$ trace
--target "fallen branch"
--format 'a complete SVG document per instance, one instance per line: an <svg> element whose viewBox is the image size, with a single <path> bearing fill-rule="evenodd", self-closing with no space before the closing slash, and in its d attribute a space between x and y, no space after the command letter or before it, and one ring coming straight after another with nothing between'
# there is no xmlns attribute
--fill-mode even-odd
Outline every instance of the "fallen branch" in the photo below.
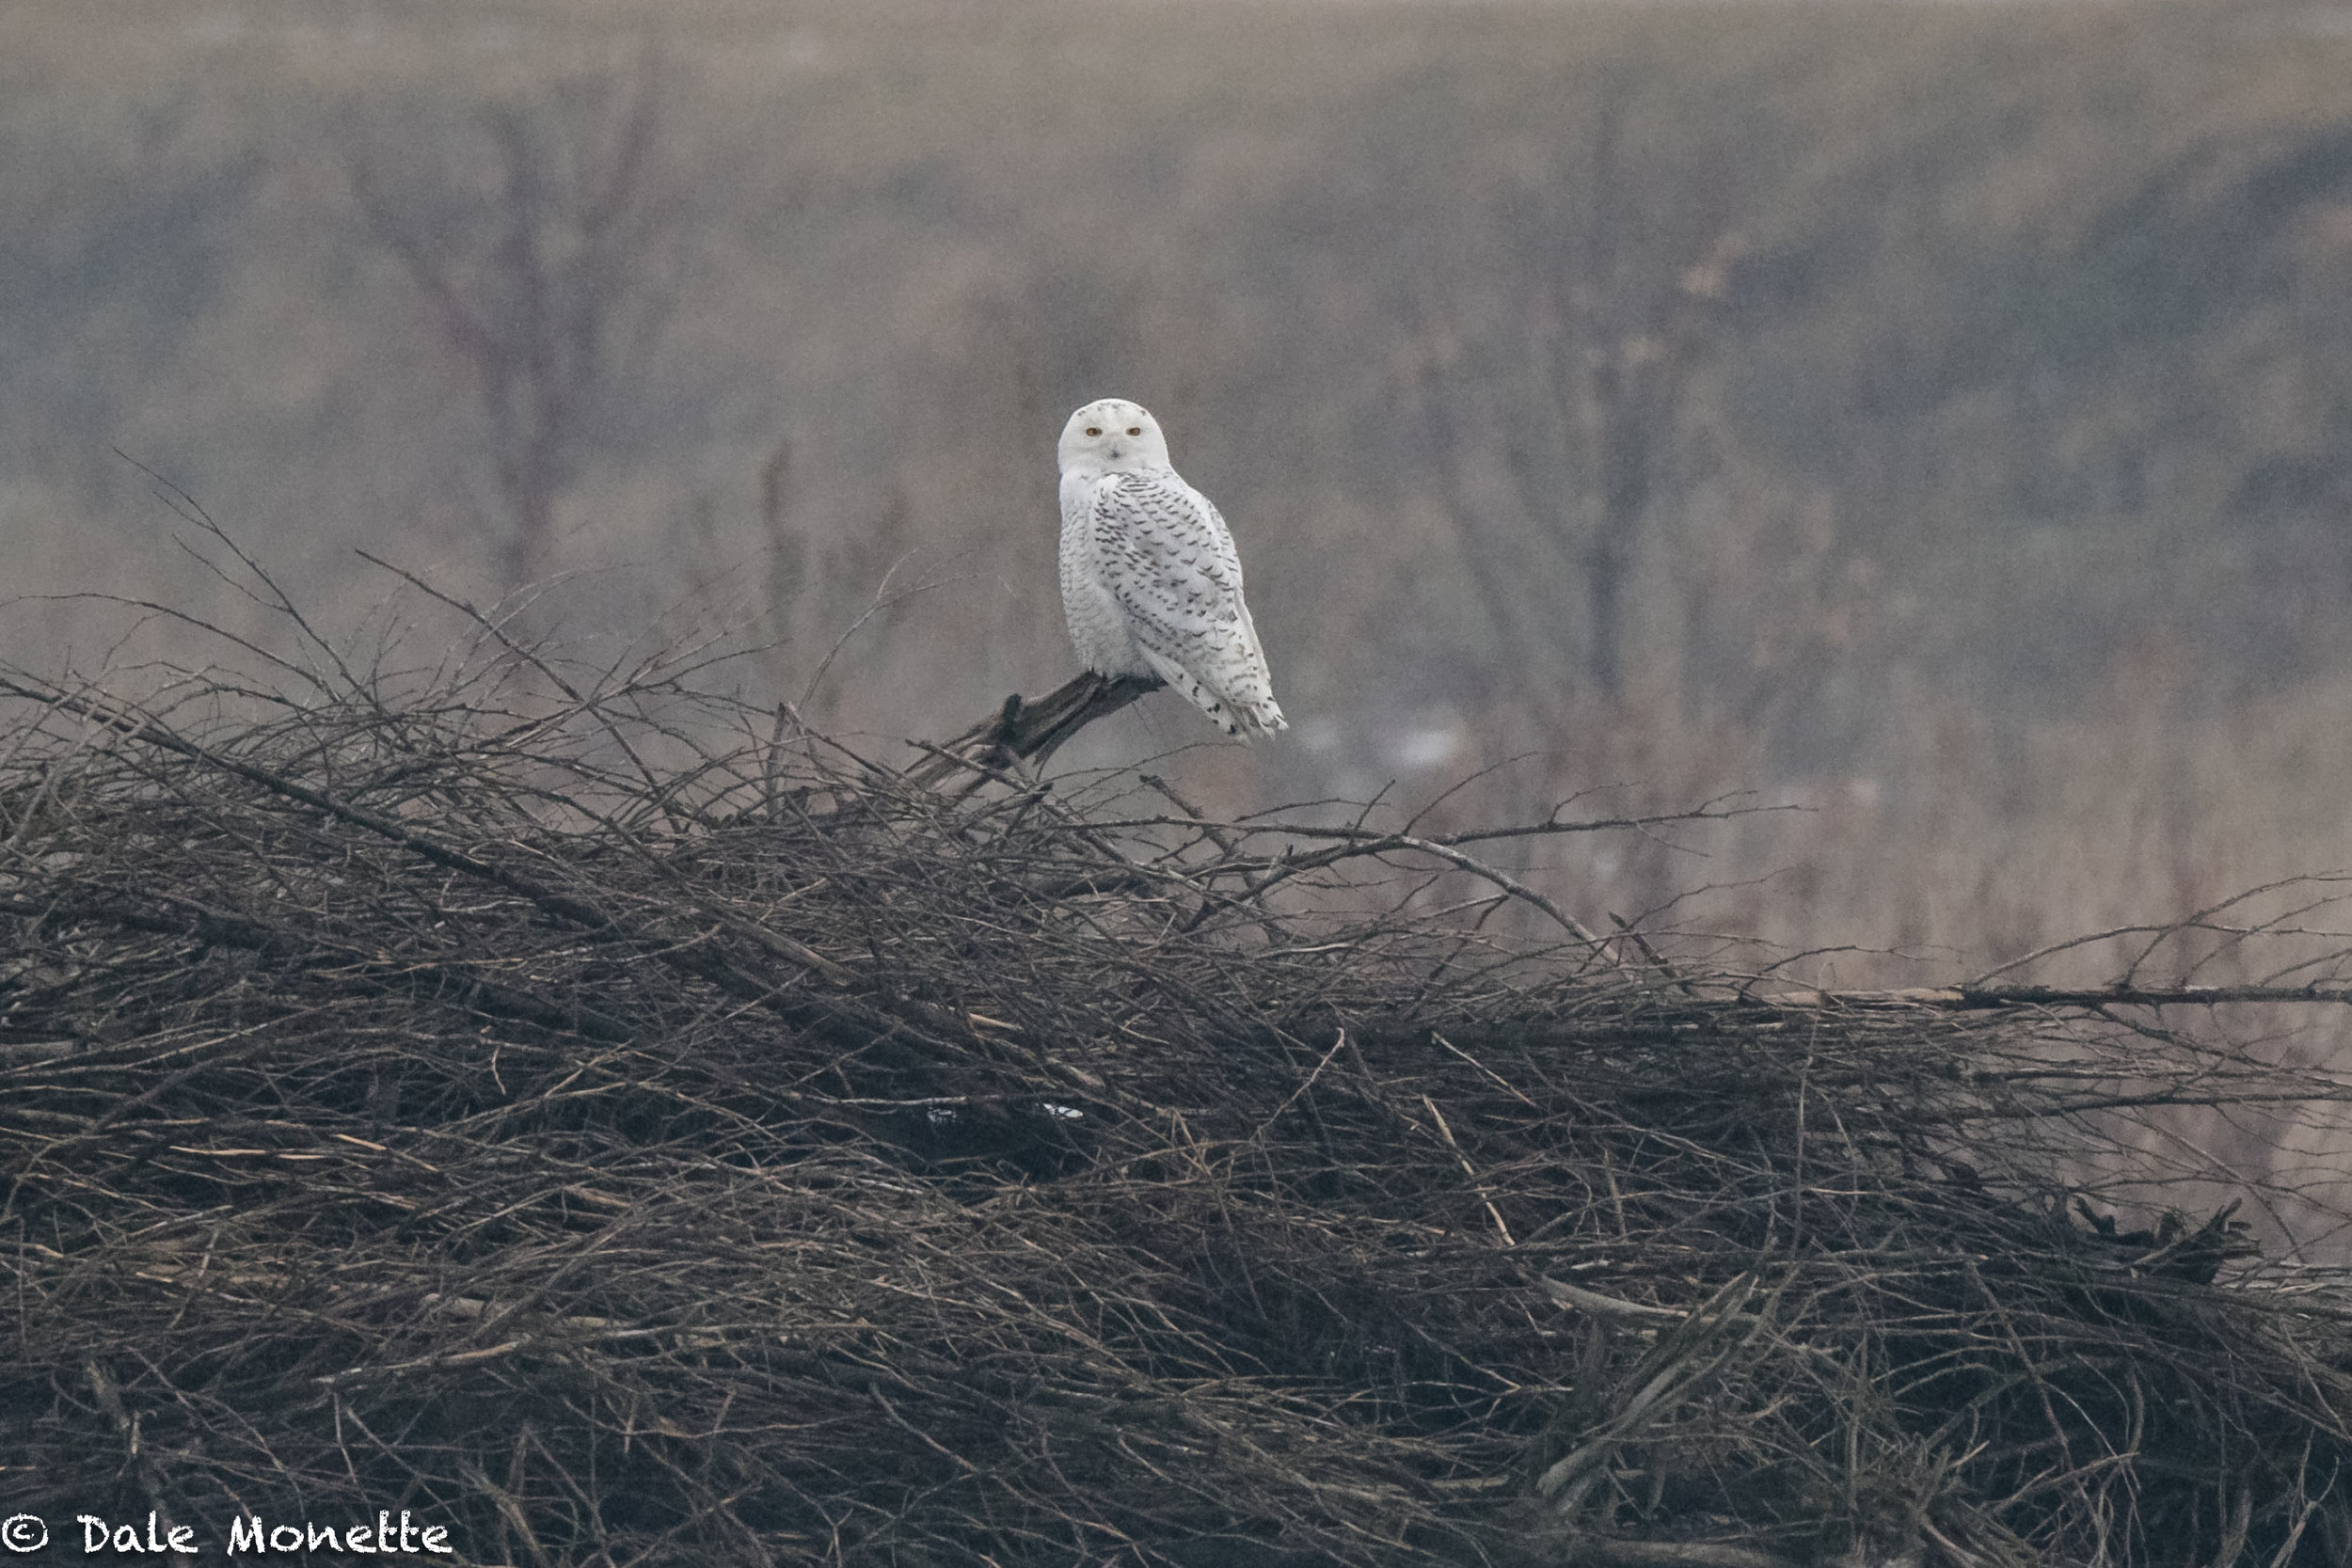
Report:
<svg viewBox="0 0 2352 1568"><path fill-rule="evenodd" d="M2114 1006L2219 1006L2233 1004L2352 1004L2352 985L2314 984L2300 987L2258 985L2074 988L2029 985L1989 987L1931 987L1880 990L1833 990L1805 989L1758 993L1759 1001L1799 1009L1824 1007L1923 1007L1961 1011L2015 1008L2097 1008Z"/></svg>

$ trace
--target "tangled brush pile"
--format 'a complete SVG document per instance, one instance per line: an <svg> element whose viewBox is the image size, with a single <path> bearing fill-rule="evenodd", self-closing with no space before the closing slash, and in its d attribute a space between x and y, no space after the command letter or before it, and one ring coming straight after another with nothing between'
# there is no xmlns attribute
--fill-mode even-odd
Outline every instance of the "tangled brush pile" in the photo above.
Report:
<svg viewBox="0 0 2352 1568"><path fill-rule="evenodd" d="M2242 1051L2095 1013L1795 1002L1579 927L1487 857L1515 834L1428 839L1311 809L1215 824L1138 774L1051 790L1011 776L957 796L652 675L582 689L521 712L461 676L408 699L334 674L294 702L201 679L144 703L12 675L0 731L0 1229L9 1309L0 1362L0 1487L11 1507L199 1525L415 1513L469 1562L1234 1565L1542 1562L1724 1565L2334 1564L2352 1559L2352 1302L2326 1278L2252 1260L2232 1217L2088 1225L2067 1177L2158 1106L2339 1094Z"/></svg>

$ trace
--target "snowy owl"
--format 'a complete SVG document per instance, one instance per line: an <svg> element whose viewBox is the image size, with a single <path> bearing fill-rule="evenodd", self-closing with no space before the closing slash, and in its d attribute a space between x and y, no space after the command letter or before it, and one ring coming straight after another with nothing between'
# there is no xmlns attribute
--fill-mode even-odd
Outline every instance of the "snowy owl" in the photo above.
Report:
<svg viewBox="0 0 2352 1568"><path fill-rule="evenodd" d="M1272 692L1270 672L1244 598L1242 572L1233 541L1216 509L1172 468L1165 437L1153 415L1133 402L1107 398L1081 406L1070 419L1059 440L1061 529L1059 553L1061 589L1072 642L1086 667L1104 674L1161 677L1230 733L1250 737L1289 727Z"/></svg>

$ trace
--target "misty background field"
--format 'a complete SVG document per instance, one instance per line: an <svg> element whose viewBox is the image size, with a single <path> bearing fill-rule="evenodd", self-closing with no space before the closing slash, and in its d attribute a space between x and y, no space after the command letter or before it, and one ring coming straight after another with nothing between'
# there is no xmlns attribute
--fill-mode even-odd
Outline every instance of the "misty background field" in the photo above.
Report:
<svg viewBox="0 0 2352 1568"><path fill-rule="evenodd" d="M1539 875L1578 911L1832 951L1799 967L1847 983L1963 975L2080 932L2172 919L2272 879L2352 866L2344 783L2352 755L2352 7L2099 5L730 4L21 3L0 11L0 660L131 682L231 650L95 593L165 605L268 641L272 617L193 557L155 476L193 497L333 634L376 648L414 603L360 548L592 660L709 634L747 650L707 677L891 755L1073 673L1056 592L1053 437L1077 402L1126 394L1162 416L1180 468L1227 514L1293 732L1245 752L1165 694L1099 727L1070 760L1157 765L1222 814L1321 795L1426 804L1444 819L1656 811L1723 798L1804 809L1548 852ZM2106 979L2112 945L2020 973ZM2253 978L2268 961L2230 951L2197 977ZM386 662L428 661L419 632Z"/></svg>

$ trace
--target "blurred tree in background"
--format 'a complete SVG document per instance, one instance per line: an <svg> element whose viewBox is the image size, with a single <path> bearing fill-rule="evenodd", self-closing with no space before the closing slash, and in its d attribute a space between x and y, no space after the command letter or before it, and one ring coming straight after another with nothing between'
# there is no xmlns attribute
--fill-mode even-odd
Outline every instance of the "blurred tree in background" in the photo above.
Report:
<svg viewBox="0 0 2352 1568"><path fill-rule="evenodd" d="M691 176L667 157L661 138L663 81L657 55L647 53L629 74L594 74L555 82L520 103L490 103L465 118L458 135L421 145L405 138L350 153L350 183L369 235L395 258L423 298L437 335L469 375L506 531L497 552L502 588L516 590L546 569L559 499L612 424L626 419L651 350L677 306L691 241L681 190Z"/></svg>

